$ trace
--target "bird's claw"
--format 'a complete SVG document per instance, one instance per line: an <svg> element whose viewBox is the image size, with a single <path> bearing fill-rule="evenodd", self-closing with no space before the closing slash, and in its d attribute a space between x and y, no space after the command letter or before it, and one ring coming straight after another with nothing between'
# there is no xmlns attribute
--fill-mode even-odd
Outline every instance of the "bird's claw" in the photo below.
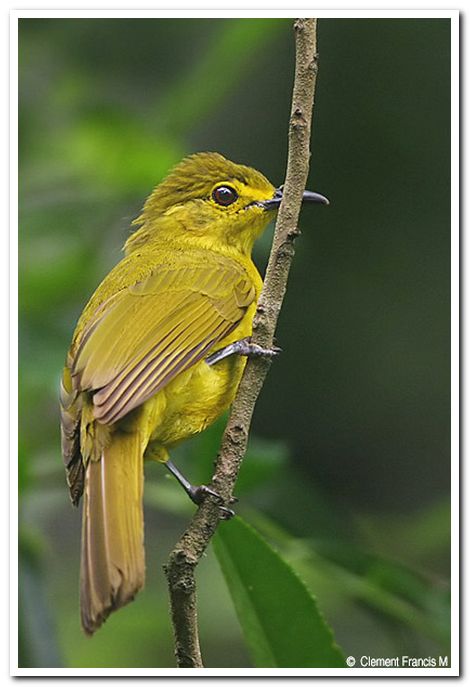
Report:
<svg viewBox="0 0 470 687"><path fill-rule="evenodd" d="M206 496L212 496L217 502L219 504L223 503L224 499L216 492L211 489L205 485L200 485L198 486L192 486L188 492L191 499L196 505L200 505Z"/></svg>
<svg viewBox="0 0 470 687"><path fill-rule="evenodd" d="M273 358L280 354L283 350L279 347L274 345L270 348L265 348L257 344L252 343L250 339L247 343L247 350L246 355L250 357L264 357Z"/></svg>
<svg viewBox="0 0 470 687"><path fill-rule="evenodd" d="M233 510L222 506L219 506L220 514L220 519L224 520L228 520L234 517L235 513Z"/></svg>
<svg viewBox="0 0 470 687"><path fill-rule="evenodd" d="M224 503L224 499L216 492L205 485L200 485L198 486L192 486L188 492L191 499L196 505L200 505L207 496L213 497L219 507L221 519L226 520L231 519L235 514L233 510L222 505ZM239 500L235 497L231 497L229 503L232 504Z"/></svg>
<svg viewBox="0 0 470 687"><path fill-rule="evenodd" d="M270 348L265 348L251 341L251 337L246 337L246 338L236 341L213 353L206 358L205 361L208 365L213 365L230 356L235 354L250 357L265 357L272 358L281 353L282 349L277 346L273 346Z"/></svg>

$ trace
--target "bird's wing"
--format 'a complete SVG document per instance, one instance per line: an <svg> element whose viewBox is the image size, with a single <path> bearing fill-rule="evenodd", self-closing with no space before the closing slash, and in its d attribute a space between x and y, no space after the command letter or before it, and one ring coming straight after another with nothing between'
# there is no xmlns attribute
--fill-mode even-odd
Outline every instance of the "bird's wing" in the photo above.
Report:
<svg viewBox="0 0 470 687"><path fill-rule="evenodd" d="M212 266L207 264L176 267L157 268L145 279L119 292L100 307L87 326L76 349L71 369L75 390L93 391L94 417L102 423L109 424L116 422L168 384L174 377L199 361L219 341L235 329L256 296L254 285L243 268L231 261L225 260Z"/></svg>

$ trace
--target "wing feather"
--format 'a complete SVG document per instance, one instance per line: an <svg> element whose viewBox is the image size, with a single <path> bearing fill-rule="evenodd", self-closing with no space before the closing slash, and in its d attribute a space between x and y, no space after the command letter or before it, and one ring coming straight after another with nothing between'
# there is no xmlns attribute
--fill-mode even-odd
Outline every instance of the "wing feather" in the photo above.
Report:
<svg viewBox="0 0 470 687"><path fill-rule="evenodd" d="M178 340L178 348L170 355L160 355L152 358L123 394L119 394L119 387L115 392L115 397L105 397L95 410L95 415L103 422L109 423L114 422L162 388L175 376L189 367L203 356L205 352L211 348L216 340L223 338L230 329L225 325L216 326L213 320L211 330L207 327L199 331L192 331L183 338ZM201 339L199 343L191 348L191 343L196 337Z"/></svg>
<svg viewBox="0 0 470 687"><path fill-rule="evenodd" d="M181 345L181 339L188 327L187 319L184 315L191 316L191 310L187 313L178 312L178 319L173 318L173 327L168 331L162 326L158 328L158 336L157 341L140 359L138 363L134 359L115 377L113 381L106 385L106 393L98 392L95 396L95 403L101 405L101 399L105 396L111 397L118 388L124 390L153 360L157 359L166 352L171 351L173 346ZM203 302L193 310L193 316L203 309Z"/></svg>
<svg viewBox="0 0 470 687"><path fill-rule="evenodd" d="M191 348L192 341L202 339L201 344L205 345L207 340L212 341L216 324L216 318L212 317L210 321L204 321L198 328L189 329L182 324L170 345L159 345L137 365L133 366L130 372L124 378L120 375L113 381L109 394L108 387L95 394L95 403L98 407L95 412L102 421L109 422L119 411L119 416L123 415L122 409L124 405L128 408L129 400L138 398L145 400L155 393L161 386L161 380L170 372L172 377L181 371L184 356L189 364L197 354L199 346Z"/></svg>
<svg viewBox="0 0 470 687"><path fill-rule="evenodd" d="M206 263L185 267L157 268L145 279L122 290L101 306L84 331L77 345L71 368L75 390L93 391L94 417L104 424L114 423L167 385L174 377L199 361L218 342L236 328L256 296L256 290L252 281L241 265L224 258L211 267Z"/></svg>

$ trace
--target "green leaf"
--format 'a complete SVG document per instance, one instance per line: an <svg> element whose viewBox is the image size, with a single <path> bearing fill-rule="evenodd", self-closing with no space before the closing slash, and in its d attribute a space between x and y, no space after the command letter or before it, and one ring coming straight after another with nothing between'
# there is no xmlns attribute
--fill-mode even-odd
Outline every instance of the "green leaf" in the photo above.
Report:
<svg viewBox="0 0 470 687"><path fill-rule="evenodd" d="M380 615L382 622L400 622L402 632L409 627L422 638L426 637L439 644L443 652L449 652L450 632L450 595L448 586L445 582L393 560L364 550L347 541L330 536L326 539L317 538L313 540L296 538L277 523L258 511L250 509L249 516L259 531L279 548L283 557L320 596L322 609L334 607L353 601L358 605Z"/></svg>
<svg viewBox="0 0 470 687"><path fill-rule="evenodd" d="M233 600L242 629L256 667L345 667L344 659L334 639L333 634L318 610L315 600L305 585L292 569L266 541L250 526L239 517L235 517L218 530L213 540L214 548Z"/></svg>

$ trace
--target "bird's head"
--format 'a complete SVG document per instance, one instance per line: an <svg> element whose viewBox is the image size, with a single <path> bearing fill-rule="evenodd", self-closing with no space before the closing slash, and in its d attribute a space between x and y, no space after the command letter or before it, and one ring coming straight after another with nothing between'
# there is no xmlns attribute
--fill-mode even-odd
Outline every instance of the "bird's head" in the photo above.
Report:
<svg viewBox="0 0 470 687"><path fill-rule="evenodd" d="M262 173L252 168L231 162L218 153L198 153L183 159L155 189L146 202L142 213L135 223L142 225L141 229L130 237L126 245L126 250L134 250L134 244L142 244L144 237L182 241L206 247L225 247L249 254L255 241L278 210L282 197L282 188L275 188ZM328 203L327 199L320 195L306 191L303 196L305 201Z"/></svg>

